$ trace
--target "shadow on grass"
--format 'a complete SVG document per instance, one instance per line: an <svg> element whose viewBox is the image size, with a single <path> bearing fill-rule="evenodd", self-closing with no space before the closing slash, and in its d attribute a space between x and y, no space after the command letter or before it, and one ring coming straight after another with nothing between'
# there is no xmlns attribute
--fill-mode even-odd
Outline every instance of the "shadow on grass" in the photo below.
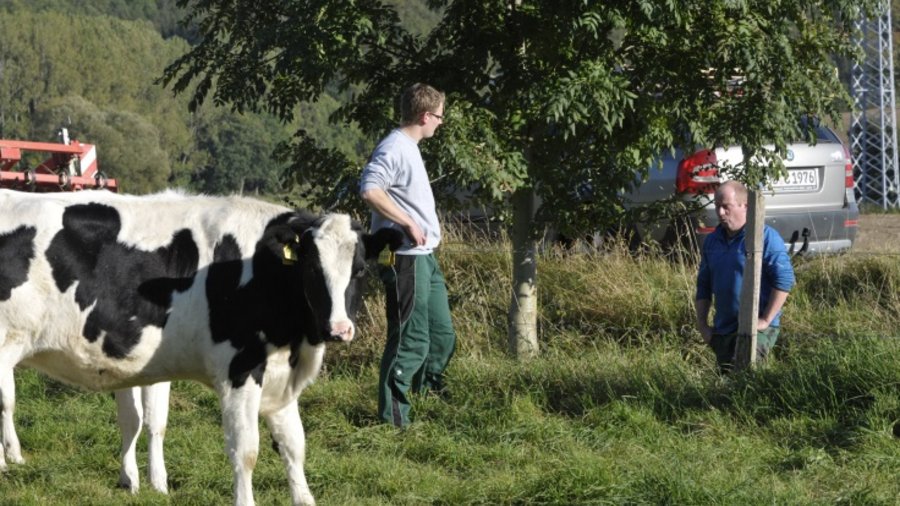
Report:
<svg viewBox="0 0 900 506"><path fill-rule="evenodd" d="M465 379L465 409L479 411L508 409L514 398L529 397L545 413L579 420L589 411L625 400L650 412L658 421L690 431L694 420L701 419L713 412L723 414L739 425L767 431L790 449L810 445L831 450L854 447L865 432L879 429L871 426L874 419L884 421L888 431L900 416L896 402L889 402L900 383L900 363L896 360L900 347L898 340L861 339L825 340L803 344L803 351L793 350L785 360L778 360L753 370L724 377L717 375L711 364L701 369L680 359L673 353L631 352L612 360L603 356L583 356L563 365L552 359L542 359L522 365L513 362L500 370L479 373L479 377Z"/></svg>

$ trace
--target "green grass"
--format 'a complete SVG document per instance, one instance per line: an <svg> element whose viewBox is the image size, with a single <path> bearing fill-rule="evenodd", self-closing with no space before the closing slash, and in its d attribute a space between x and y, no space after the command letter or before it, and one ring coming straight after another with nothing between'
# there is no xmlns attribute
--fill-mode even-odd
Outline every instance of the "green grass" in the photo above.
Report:
<svg viewBox="0 0 900 506"><path fill-rule="evenodd" d="M454 315L460 346L448 373L450 400L416 399L413 425L404 432L378 423L375 416L377 370L384 330L382 300L376 285L365 303L358 342L330 348L322 377L299 400L307 436L307 478L321 505L518 504L839 504L894 505L900 502L900 438L900 340L896 339L900 266L888 259L846 256L812 259L797 266L798 286L790 298L776 361L750 372L723 379L715 373L714 360L692 328L693 266L652 256L547 254L541 261L541 357L523 364L508 358L505 349L510 260L505 246L485 243L468 250L451 240L440 257L454 297ZM79 393L29 370L19 370L17 424L27 462L0 476L0 504L135 504L230 504L232 480L224 450L216 396L194 383L174 385L166 450L171 495L152 492L146 484L146 455L138 455L145 482L136 497L117 489L119 438L112 395ZM260 459L253 479L258 504L289 504L285 472L263 427Z"/></svg>

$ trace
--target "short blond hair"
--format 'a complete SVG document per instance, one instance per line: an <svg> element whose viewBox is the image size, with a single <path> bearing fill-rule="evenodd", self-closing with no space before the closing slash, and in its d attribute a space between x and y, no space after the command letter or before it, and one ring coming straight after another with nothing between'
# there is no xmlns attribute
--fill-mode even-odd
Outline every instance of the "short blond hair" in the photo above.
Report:
<svg viewBox="0 0 900 506"><path fill-rule="evenodd" d="M415 123L421 115L427 112L435 112L445 100L445 95L433 87L429 85L421 83L416 83L406 88L402 94L400 102L401 124L406 125Z"/></svg>
<svg viewBox="0 0 900 506"><path fill-rule="evenodd" d="M723 183L715 190L715 201L721 201L724 195L724 191L727 189L732 189L739 204L740 203L748 203L749 192L746 186L741 182L734 180L730 180Z"/></svg>

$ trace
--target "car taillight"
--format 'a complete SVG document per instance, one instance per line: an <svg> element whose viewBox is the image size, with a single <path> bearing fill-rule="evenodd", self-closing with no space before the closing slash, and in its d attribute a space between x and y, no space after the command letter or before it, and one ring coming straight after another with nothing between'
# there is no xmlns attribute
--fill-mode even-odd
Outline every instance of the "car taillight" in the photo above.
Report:
<svg viewBox="0 0 900 506"><path fill-rule="evenodd" d="M678 193L702 194L707 193L712 193L720 182L717 163L717 158L713 150L700 150L686 157L679 163L676 178L676 189Z"/></svg>
<svg viewBox="0 0 900 506"><path fill-rule="evenodd" d="M846 146L842 146L844 151L846 161L845 168L845 189L850 189L854 188L853 166L851 156Z"/></svg>

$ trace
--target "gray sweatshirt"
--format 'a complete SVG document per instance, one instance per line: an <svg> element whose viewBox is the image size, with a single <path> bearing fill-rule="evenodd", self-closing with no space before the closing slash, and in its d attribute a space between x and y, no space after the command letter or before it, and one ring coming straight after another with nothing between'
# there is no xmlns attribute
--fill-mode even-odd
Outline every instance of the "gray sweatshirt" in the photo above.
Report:
<svg viewBox="0 0 900 506"><path fill-rule="evenodd" d="M397 206L409 215L424 232L426 239L425 246L413 247L407 242L396 254L429 254L440 244L441 232L430 182L417 143L400 130L396 128L378 144L362 173L359 187L360 193L376 188L384 190ZM372 231L385 227L403 229L398 225L373 210L372 215Z"/></svg>

